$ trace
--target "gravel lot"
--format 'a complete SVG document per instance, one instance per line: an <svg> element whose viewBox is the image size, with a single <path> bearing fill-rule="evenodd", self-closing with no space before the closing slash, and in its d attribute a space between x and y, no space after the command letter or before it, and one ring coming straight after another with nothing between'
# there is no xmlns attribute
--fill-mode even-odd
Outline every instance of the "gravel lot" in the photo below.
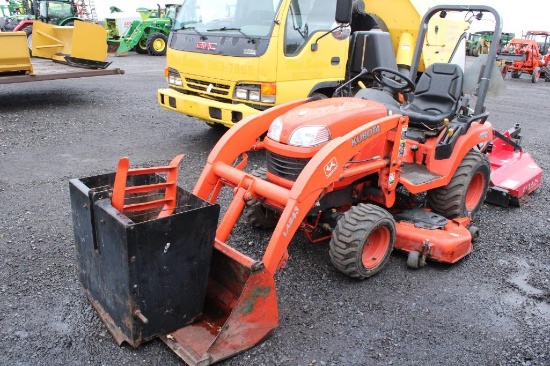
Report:
<svg viewBox="0 0 550 366"><path fill-rule="evenodd" d="M117 346L87 301L78 280L68 187L69 179L113 172L120 157L129 156L133 166L162 165L181 152L188 154L181 165L180 185L191 190L219 134L198 120L162 110L156 100L156 90L166 84L162 72L166 59L132 54L115 60L111 66L126 69L126 75L0 86L0 365L157 365L178 365L182 362L158 339L136 349ZM550 365L550 186L545 176L542 185L521 208L503 208L485 205L476 221L481 233L472 254L453 266L433 264L416 271L406 268L406 256L396 252L382 273L362 283L347 278L331 267L327 243L312 245L299 233L289 247L291 257L286 268L276 275L281 324L266 342L223 363L227 365L482 365ZM526 77L505 80L506 90L503 96L486 101L492 123L501 131L522 123L525 147L546 173L550 168L548 140L549 113L544 109L550 99L550 82L534 84ZM266 243L266 235L241 224L232 237L232 243ZM261 254L260 244L251 249Z"/></svg>

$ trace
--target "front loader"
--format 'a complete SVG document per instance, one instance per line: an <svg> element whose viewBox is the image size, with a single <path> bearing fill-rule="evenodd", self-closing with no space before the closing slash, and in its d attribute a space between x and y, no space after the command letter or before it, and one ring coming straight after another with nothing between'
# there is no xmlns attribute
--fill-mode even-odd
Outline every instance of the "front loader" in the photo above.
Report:
<svg viewBox="0 0 550 366"><path fill-rule="evenodd" d="M299 229L312 241L329 240L330 260L341 273L362 280L382 271L394 248L408 253L407 266L417 269L429 260L452 264L469 254L478 231L471 223L481 208L491 183L491 148L497 140L484 105L494 63L487 63L476 87L477 101L472 109L463 91L463 70L458 64L436 63L428 67L416 83L398 70L393 52L389 35L383 32L355 32L358 57L349 57L361 71L354 80L369 73L367 80L376 80L370 89L362 89L353 97L313 98L285 103L243 120L225 133L214 147L192 192L176 187L179 158L166 167L130 169L128 158L121 159L116 174L71 180L71 198L81 277L87 296L118 343L127 342L136 347L158 335L182 360L191 365L208 365L237 354L263 341L278 326L278 311L274 275L289 259L287 249ZM453 12L492 13L495 19L495 38L488 55L495 55L502 24L498 13L488 6L435 6L423 17L409 75L416 75L430 18ZM241 216L253 226L273 230L261 259L253 259L231 245L230 234ZM265 165L252 171L247 167L249 151L265 152ZM229 189L234 196L220 220L218 201L223 189ZM351 1L339 0L337 20L351 19ZM194 276L207 273L209 277L193 290ZM211 257L199 254L210 243ZM182 259L172 267L169 262L174 256ZM143 228L146 224L152 227L149 233ZM108 255L112 246L120 249Z"/></svg>

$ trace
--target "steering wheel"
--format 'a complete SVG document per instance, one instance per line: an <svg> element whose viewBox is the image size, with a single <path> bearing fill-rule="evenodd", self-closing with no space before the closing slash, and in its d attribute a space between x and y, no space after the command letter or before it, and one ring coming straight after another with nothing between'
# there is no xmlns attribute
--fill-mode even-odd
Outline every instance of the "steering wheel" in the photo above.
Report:
<svg viewBox="0 0 550 366"><path fill-rule="evenodd" d="M409 93L414 92L415 88L415 83L405 74L393 69L385 67L378 67L372 70L372 74L375 80L382 85L390 88L395 92L405 93ZM397 80L389 77L387 74L396 76L401 80Z"/></svg>

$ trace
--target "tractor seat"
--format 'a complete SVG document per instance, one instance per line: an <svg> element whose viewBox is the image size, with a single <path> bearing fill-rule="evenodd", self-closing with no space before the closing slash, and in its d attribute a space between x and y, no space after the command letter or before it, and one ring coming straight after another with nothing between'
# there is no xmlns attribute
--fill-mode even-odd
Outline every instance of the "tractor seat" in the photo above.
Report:
<svg viewBox="0 0 550 366"><path fill-rule="evenodd" d="M420 78L417 84L412 101L401 108L401 114L405 115L409 117L409 125L416 127L423 127L431 130L435 129L439 129L443 127L445 118L451 120L456 113L462 92L463 84L463 72L460 66L455 64L441 63L434 63L427 68Z"/></svg>

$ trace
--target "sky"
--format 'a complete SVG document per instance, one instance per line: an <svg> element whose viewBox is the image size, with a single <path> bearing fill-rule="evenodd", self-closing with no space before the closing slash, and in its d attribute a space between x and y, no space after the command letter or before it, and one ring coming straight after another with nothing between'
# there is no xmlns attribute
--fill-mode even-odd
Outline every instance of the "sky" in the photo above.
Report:
<svg viewBox="0 0 550 366"><path fill-rule="evenodd" d="M429 7L438 4L487 5L496 9L500 14L503 20L503 32L514 32L517 36L521 36L522 32L529 30L541 30L550 31L550 22L547 22L548 12L544 10L548 5L548 0L532 0L523 5L516 0L472 0L468 1L462 0L451 0L447 1L433 0L410 0L422 15ZM125 15L138 16L135 10L140 7L155 8L157 3L163 4L168 1L142 0L94 0L97 14L99 19L103 19L110 16L109 10L110 6L116 6L123 10ZM475 25L472 31L487 30L491 30L495 27L490 21L481 21ZM391 0L380 0L385 2L391 3Z"/></svg>

